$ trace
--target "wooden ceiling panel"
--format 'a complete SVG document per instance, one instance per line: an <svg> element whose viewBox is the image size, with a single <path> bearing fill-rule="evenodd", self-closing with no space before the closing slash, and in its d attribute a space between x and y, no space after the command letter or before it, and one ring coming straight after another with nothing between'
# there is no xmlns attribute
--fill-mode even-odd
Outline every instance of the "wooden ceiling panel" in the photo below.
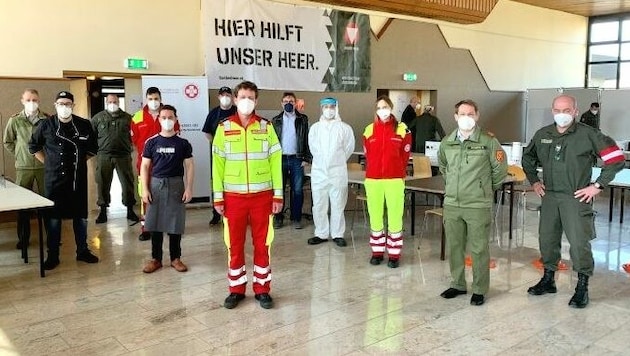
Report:
<svg viewBox="0 0 630 356"><path fill-rule="evenodd" d="M499 0L311 0L318 3L397 14L435 19L457 23L468 24L483 22ZM556 10L587 17L630 12L630 1L622 0L513 0L513 1L549 9Z"/></svg>

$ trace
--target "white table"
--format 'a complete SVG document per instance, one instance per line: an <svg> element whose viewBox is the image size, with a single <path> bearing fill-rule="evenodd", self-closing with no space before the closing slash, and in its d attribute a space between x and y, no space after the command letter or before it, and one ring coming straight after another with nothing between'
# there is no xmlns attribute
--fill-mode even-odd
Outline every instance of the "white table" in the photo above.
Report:
<svg viewBox="0 0 630 356"><path fill-rule="evenodd" d="M630 169L624 168L616 174L615 178L609 184L610 191L609 206L609 222L612 222L613 209L614 205L614 189L621 189L620 208L620 218L619 222L623 223L625 192L626 189L630 188ZM597 167L593 167L592 172L591 181L595 181L601 173L601 168Z"/></svg>
<svg viewBox="0 0 630 356"><path fill-rule="evenodd" d="M45 277L44 266L44 259L42 218L40 213L40 209L55 206L52 201L37 194L25 188L19 186L0 177L0 212L21 211L26 211L35 210L37 213L39 236L40 268L40 276ZM22 248L22 257L25 263L28 263L28 247L26 241L20 241Z"/></svg>

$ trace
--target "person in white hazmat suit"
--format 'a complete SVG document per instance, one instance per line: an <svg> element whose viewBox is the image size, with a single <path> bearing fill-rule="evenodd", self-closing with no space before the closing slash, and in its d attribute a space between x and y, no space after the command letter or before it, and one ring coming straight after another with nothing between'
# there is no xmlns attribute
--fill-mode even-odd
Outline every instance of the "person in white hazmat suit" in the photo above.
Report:
<svg viewBox="0 0 630 356"><path fill-rule="evenodd" d="M352 128L340 119L337 100L333 98L325 98L320 101L322 115L319 121L312 125L309 131L308 140L309 147L312 154L311 185L313 206L314 236L308 240L309 246L327 242L330 237L338 246L343 247L347 245L344 238L345 228L345 220L344 211L347 200L348 186L347 160L351 156L355 146L355 140ZM330 220L327 214L330 206Z"/></svg>

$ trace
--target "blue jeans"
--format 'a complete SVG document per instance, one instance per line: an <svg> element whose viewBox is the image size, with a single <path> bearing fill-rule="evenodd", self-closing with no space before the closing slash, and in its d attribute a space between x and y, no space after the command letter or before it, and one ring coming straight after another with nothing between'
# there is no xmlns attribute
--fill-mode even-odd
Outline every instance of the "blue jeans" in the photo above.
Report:
<svg viewBox="0 0 630 356"><path fill-rule="evenodd" d="M48 231L47 241L48 255L58 258L60 245L62 221L61 219L51 218L47 219ZM72 218L76 247L76 253L78 254L88 249L87 240L87 219L81 218Z"/></svg>
<svg viewBox="0 0 630 356"><path fill-rule="evenodd" d="M283 188L288 181L290 184L290 205L291 203L290 212L290 219L297 222L301 221L303 201L304 200L303 193L304 170L302 166L302 160L294 155L283 155L282 159L283 181ZM280 219L283 219L284 206L288 198L284 196L283 203L283 212L275 216Z"/></svg>

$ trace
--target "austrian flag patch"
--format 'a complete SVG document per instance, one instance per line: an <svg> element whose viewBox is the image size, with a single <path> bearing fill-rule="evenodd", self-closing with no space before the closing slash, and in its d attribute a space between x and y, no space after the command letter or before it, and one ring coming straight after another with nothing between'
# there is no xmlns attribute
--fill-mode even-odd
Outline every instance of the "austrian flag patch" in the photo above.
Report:
<svg viewBox="0 0 630 356"><path fill-rule="evenodd" d="M604 164L610 164L624 161L624 154L618 146L614 145L604 149L604 150L600 151L599 154L601 158L604 162Z"/></svg>

